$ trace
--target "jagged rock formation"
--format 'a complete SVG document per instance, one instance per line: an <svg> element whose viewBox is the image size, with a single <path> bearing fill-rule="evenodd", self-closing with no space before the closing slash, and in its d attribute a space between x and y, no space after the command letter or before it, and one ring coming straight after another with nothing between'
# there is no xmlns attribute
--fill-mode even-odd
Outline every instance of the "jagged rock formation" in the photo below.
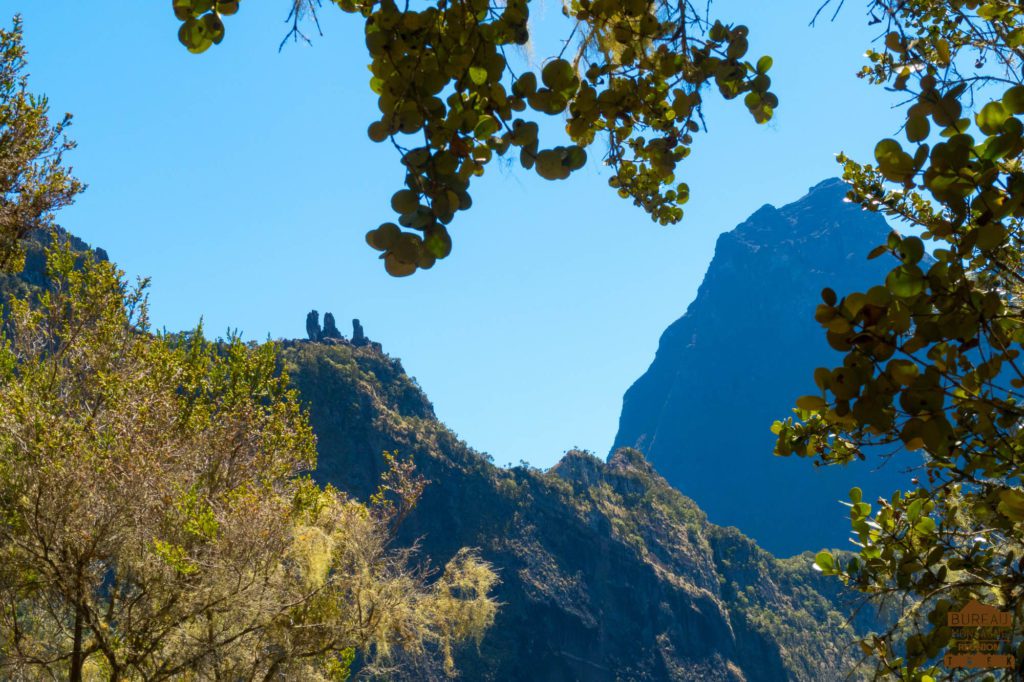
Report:
<svg viewBox="0 0 1024 682"><path fill-rule="evenodd" d="M352 319L353 330L352 341L353 345L360 346L368 345L369 341L365 335L364 331L359 319Z"/></svg>
<svg viewBox="0 0 1024 682"><path fill-rule="evenodd" d="M822 328L812 318L823 287L830 286L841 295L879 283L892 266L885 258L869 261L865 255L886 238L890 230L882 218L843 201L847 186L835 178L818 184L800 201L778 209L766 204L735 229L719 236L713 260L692 304L662 335L655 359L645 374L626 392L614 448L631 445L643 451L661 475L697 502L715 524L734 525L774 553L783 555L830 546L847 547L848 525L838 500L845 500L851 485L862 485L869 498L909 485L901 472L909 460L895 460L872 474L877 462L843 469L814 467L808 460L773 458L772 421L788 417L797 396L818 393L811 376L815 367L840 365L842 357L827 346Z"/></svg>
<svg viewBox="0 0 1024 682"><path fill-rule="evenodd" d="M322 334L322 338L340 339L342 336L336 325L334 315L330 312L326 312L324 318L324 324Z"/></svg>
<svg viewBox="0 0 1024 682"><path fill-rule="evenodd" d="M332 343L349 343L356 346L376 345L379 350L379 344L375 344L366 337L363 328L358 319L353 319L353 333L351 341L347 340L337 328L335 318L331 312L325 312L322 329L319 320L319 314L317 310L312 310L307 314L306 321L307 336L310 341Z"/></svg>
<svg viewBox="0 0 1024 682"><path fill-rule="evenodd" d="M461 546L475 546L496 566L503 581L496 596L503 604L495 624L481 644L458 651L457 662L466 680L532 680L543 682L649 680L745 682L842 679L857 657L844 614L852 612L837 583L810 570L810 555L780 562L735 530L713 526L694 503L669 486L635 450L621 449L606 463L587 453L570 452L548 473L522 468L500 469L461 442L435 418L431 404L397 361L382 354L378 348L289 342L281 357L309 409L320 455L316 477L364 498L373 491L384 464L379 452L390 449L411 457L430 482L419 505L400 530L403 544L418 540L425 556L441 563ZM410 672L410 680L443 679L438 670L421 669Z"/></svg>
<svg viewBox="0 0 1024 682"><path fill-rule="evenodd" d="M314 309L307 314L306 321L306 326L307 336L310 341L318 341L322 335L322 331L319 319L319 315L318 311Z"/></svg>
<svg viewBox="0 0 1024 682"><path fill-rule="evenodd" d="M437 420L430 402L398 361L385 355L377 342L355 345L354 340L282 341L281 360L308 406L321 457L315 477L365 499L375 488L384 465L380 452L390 449L414 458L420 471L430 482L419 505L400 530L399 544L419 543L423 557L438 564L464 546L475 546L498 570L502 580L497 596L502 603L497 620L478 647L470 644L455 653L463 679L475 681L611 682L620 680L742 682L843 680L859 656L844 614L853 612L837 582L810 571L810 555L780 562L735 530L711 525L697 505L667 484L637 450L621 449L606 463L587 453L570 452L548 473L525 468L501 469L460 441ZM446 679L442 670L420 666L394 678L421 681ZM18 286L45 286L34 268L17 278ZM853 624L860 632L873 625L866 615Z"/></svg>

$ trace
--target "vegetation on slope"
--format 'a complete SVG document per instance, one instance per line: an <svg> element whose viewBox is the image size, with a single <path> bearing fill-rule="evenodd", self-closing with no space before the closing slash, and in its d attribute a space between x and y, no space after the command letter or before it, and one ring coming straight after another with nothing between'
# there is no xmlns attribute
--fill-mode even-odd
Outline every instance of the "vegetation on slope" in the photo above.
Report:
<svg viewBox="0 0 1024 682"><path fill-rule="evenodd" d="M10 301L10 315L0 348L0 673L10 679L202 680L347 679L354 660L363 672L388 670L398 659L436 659L445 673L453 673L452 644L482 635L498 607L489 594L497 576L473 552L456 550L439 576L427 576L412 567L410 552L389 547L395 517L414 502L421 487L403 466L390 467L368 506L330 487L320 488L301 474L316 465L315 440L286 374L278 372L276 346L206 341L199 330L175 337L150 334L144 285L129 287L113 265L56 245L48 251L48 286L36 295Z"/></svg>
<svg viewBox="0 0 1024 682"><path fill-rule="evenodd" d="M622 449L606 463L586 452L571 451L547 473L526 467L501 469L467 446L437 420L428 401L400 365L377 349L338 339L327 343L285 342L281 359L308 407L320 454L317 477L358 495L366 493L387 462L378 453L395 450L412 459L428 483L418 505L404 522L399 537L406 543L418 541L425 554L440 560L458 546L476 546L502 577L495 596L503 605L482 644L459 652L460 667L471 680L515 679L527 665L532 679L547 680L819 680L840 677L855 665L859 654L849 645L872 624L868 618L850 624L839 614L851 612L838 588L813 571L808 556L779 562L736 531L712 526L694 503L669 486L635 450ZM420 668L415 673L428 680L439 671Z"/></svg>

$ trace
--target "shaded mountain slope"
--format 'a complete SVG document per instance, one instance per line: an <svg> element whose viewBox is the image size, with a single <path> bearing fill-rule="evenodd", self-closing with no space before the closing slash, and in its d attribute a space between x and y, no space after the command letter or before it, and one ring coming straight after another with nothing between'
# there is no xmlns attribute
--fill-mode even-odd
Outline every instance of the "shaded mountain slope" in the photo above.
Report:
<svg viewBox="0 0 1024 682"><path fill-rule="evenodd" d="M342 340L329 343L285 342L281 357L307 405L319 442L320 463L317 477L363 498L373 490L384 463L378 452L395 449L414 458L420 471L430 482L418 507L402 528L402 542L419 541L425 556L438 566L463 546L474 546L497 567L503 580L497 596L503 604L495 624L478 649L467 647L457 659L465 680L673 680L746 681L839 679L853 662L852 631L841 614L849 611L833 582L811 571L808 555L789 562L778 561L735 530L712 526L694 503L669 486L637 451L623 448L606 463L587 453L571 451L550 471L499 468L460 441L434 417L430 404L397 362L371 347L356 347ZM419 670L410 679L431 679L437 672Z"/></svg>
<svg viewBox="0 0 1024 682"><path fill-rule="evenodd" d="M390 449L415 458L420 471L430 482L418 507L401 528L399 544L419 543L423 558L439 567L461 547L474 546L499 570L502 580L496 597L503 603L496 621L479 646L467 645L456 656L465 680L527 680L539 682L662 680L728 682L814 681L843 678L856 661L853 634L873 626L869 617L848 625L843 615L852 610L838 584L810 570L809 554L780 562L735 530L711 525L697 505L666 483L637 450L621 449L606 462L584 452L569 452L549 473L523 468L501 469L463 443L436 419L431 404L398 360L388 357L377 344L355 345L343 338L319 342L283 341L281 358L308 407L320 454L317 478L365 499L375 488L385 463L379 453ZM44 287L44 272L37 257L21 275L0 280L0 293ZM444 679L443 671L425 665L410 669L401 679L422 681Z"/></svg>
<svg viewBox="0 0 1024 682"><path fill-rule="evenodd" d="M847 186L835 178L818 184L801 200L778 209L767 204L734 230L720 235L712 261L695 298L684 315L665 330L650 368L626 392L613 450L626 445L640 449L667 480L697 502L715 524L734 525L778 556L845 545L849 527L844 508L837 504L854 484L863 486L868 496L887 495L909 479L894 462L875 472L871 463L846 469L813 467L806 459L773 457L772 421L788 416L797 396L818 392L811 377L815 367L840 365L842 357L828 347L822 330L812 317L823 287L832 287L841 295L879 283L892 266L885 258L869 261L865 256L891 232L883 218L843 201Z"/></svg>

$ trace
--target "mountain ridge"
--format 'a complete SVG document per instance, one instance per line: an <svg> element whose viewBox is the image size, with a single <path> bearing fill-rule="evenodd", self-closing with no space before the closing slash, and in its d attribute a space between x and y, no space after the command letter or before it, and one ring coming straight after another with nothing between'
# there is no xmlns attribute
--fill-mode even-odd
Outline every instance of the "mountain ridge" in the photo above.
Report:
<svg viewBox="0 0 1024 682"><path fill-rule="evenodd" d="M841 365L841 356L830 349L813 315L822 288L831 287L840 293L864 289L883 280L890 266L865 258L872 248L885 240L891 230L882 217L845 201L846 184L834 177L812 187L804 198L780 208L765 204L737 227L719 236L712 261L695 297L684 314L665 329L650 367L626 392L612 452L624 445L640 449L668 481L700 504L714 523L736 526L778 556L845 545L848 531L844 508L837 504L854 484L886 497L909 478L894 464L871 472L871 466L818 468L800 459L773 457L772 421L788 417L797 396L818 393L811 377L815 367Z"/></svg>
<svg viewBox="0 0 1024 682"><path fill-rule="evenodd" d="M871 626L871 619L845 624L849 596L837 582L812 571L810 554L786 562L774 558L736 530L710 525L698 506L667 484L637 450L621 449L606 462L582 451L569 451L547 472L521 467L503 470L463 443L430 413L404 413L402 403L421 411L424 404L412 398L413 385L404 373L394 373L399 382L375 383L375 376L394 372L399 363L376 350L352 346L344 341L328 344L288 341L282 351L283 362L308 407L319 441L320 465L314 476L362 498L371 492L383 467L382 449L410 456L429 482L421 502L401 527L401 543L416 543L436 566L463 545L476 546L503 578L496 597L503 603L496 623L479 647L460 651L459 665L468 680L520 679L522 661L530 661L530 680L719 680L733 682L832 679L856 665L853 635ZM440 679L433 670L415 670L408 679Z"/></svg>
<svg viewBox="0 0 1024 682"><path fill-rule="evenodd" d="M861 658L852 640L875 625L870 617L847 622L851 599L838 582L812 571L810 554L780 561L734 529L714 526L694 502L670 486L638 451L622 448L606 461L586 452L570 451L547 473L526 467L500 468L463 442L437 419L429 400L398 359L388 356L378 344L358 344L341 337L318 341L280 340L280 363L298 390L318 440L319 463L313 477L364 500L374 491L386 466L384 451L412 458L428 484L419 504L399 529L396 545L416 548L428 566L441 566L463 546L473 546L497 569L502 580L495 595L502 604L496 621L479 645L462 646L455 658L465 680L524 679L540 682L651 680L738 682L813 681L843 677ZM406 666L394 679L425 681L447 679L442 668L433 661L399 661ZM21 275L24 287L41 287L35 266Z"/></svg>

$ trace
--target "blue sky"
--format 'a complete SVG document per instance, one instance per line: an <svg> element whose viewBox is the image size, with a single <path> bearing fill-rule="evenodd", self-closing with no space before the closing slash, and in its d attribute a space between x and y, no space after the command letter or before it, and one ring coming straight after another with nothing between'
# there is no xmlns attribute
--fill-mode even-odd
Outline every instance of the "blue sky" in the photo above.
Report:
<svg viewBox="0 0 1024 682"><path fill-rule="evenodd" d="M607 173L596 163L563 182L549 182L521 169L492 168L473 185L474 207L453 222L454 254L431 270L398 280L389 277L363 240L365 231L393 218L388 203L404 177L391 147L370 143L364 132L376 113L360 21L327 5L320 16L325 34L310 46L289 44L278 54L288 2L247 1L229 22L226 41L203 55L190 55L177 42L170 2L120 2L115 11L77 0L0 0L4 16L23 13L33 89L48 94L54 112L72 111L78 148L70 159L89 189L58 221L109 254L131 275L152 276L152 319L169 330L193 327L202 315L211 334L238 327L247 338L302 337L307 310L332 311L346 335L353 317L418 379L448 427L501 464L522 459L546 468L571 446L606 453L615 434L623 391L648 367L663 329L686 310L711 259L716 238L765 203L787 204L822 179L839 173L833 154L842 150L866 160L876 141L897 131L891 96L854 78L865 49L876 36L856 3L845 8L836 22L807 26L820 0L773 2L715 0L715 15L750 26L751 53L772 55L774 89L782 100L773 123L755 126L740 102L722 103L712 96L706 112L709 127L677 175L692 187L683 223L661 228L607 187ZM532 14L538 37L533 58L541 60L564 27L557 2L534 0Z"/></svg>

